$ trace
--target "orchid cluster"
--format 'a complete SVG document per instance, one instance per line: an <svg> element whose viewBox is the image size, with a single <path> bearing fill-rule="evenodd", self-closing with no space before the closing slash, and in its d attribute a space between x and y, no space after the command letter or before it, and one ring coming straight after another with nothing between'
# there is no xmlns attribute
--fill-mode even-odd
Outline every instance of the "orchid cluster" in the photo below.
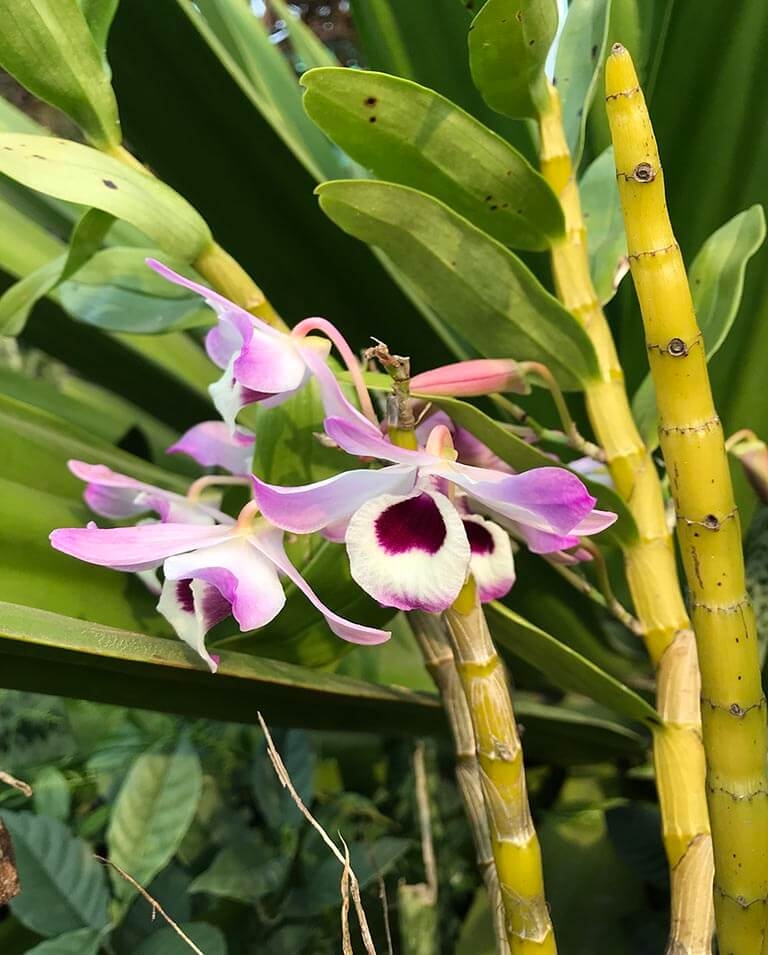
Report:
<svg viewBox="0 0 768 955"><path fill-rule="evenodd" d="M467 431L456 428L442 412L426 418L416 430L412 448L391 441L377 420L357 359L337 329L323 318L305 319L289 333L280 332L209 289L150 259L148 264L168 280L199 293L219 317L205 339L206 352L223 373L209 391L222 420L197 424L168 450L189 455L202 466L222 468L232 476L206 476L194 482L185 496L120 475L104 466L71 461L70 470L86 483L85 502L101 517L134 525L57 529L50 535L53 547L83 561L138 574L159 597L157 608L179 635L215 672L217 661L204 646L208 630L231 614L243 632L263 627L277 616L286 602L280 577L287 578L302 592L340 638L358 644L377 644L389 638L389 632L348 621L325 606L285 553L284 533L313 534L345 544L353 580L384 607L441 613L453 603L471 574L483 602L504 596L514 583L515 573L510 533L538 554L564 554L579 546L579 537L596 533L611 525L616 515L594 509L596 502L576 475L560 466L545 467L516 474ZM325 439L367 464L310 485L295 487L272 486L250 472L256 436L236 424L240 409L255 402L274 408L303 387L314 377L323 402ZM466 395L501 389L514 380L514 362L480 361L463 363L426 373L419 384ZM211 486L240 482L249 485L251 498L235 518L208 496ZM360 411L345 396L326 360L334 344L350 372L358 393Z"/></svg>

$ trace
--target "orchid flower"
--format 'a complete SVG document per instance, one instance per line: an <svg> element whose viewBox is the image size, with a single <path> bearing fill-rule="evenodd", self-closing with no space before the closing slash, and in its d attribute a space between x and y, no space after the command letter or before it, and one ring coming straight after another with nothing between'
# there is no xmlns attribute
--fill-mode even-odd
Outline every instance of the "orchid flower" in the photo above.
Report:
<svg viewBox="0 0 768 955"><path fill-rule="evenodd" d="M329 537L346 540L352 575L362 588L384 605L406 610L442 611L453 603L466 580L473 554L485 553L487 570L483 585L486 594L501 595L514 581L512 558L503 532L481 517L472 516L469 528L451 499L460 490L488 514L509 520L534 552L547 553L578 545L580 535L594 534L613 524L615 515L593 509L596 502L576 476L563 468L547 467L516 474L458 463L450 449L450 435L444 425L434 428L424 449L412 450L392 445L373 424L348 417L327 417L324 430L342 449L357 456L391 461L394 465L377 470L352 470L304 487L275 487L254 477L254 494L263 514L276 525L301 534L321 530Z"/></svg>
<svg viewBox="0 0 768 955"><path fill-rule="evenodd" d="M217 313L219 321L207 334L205 345L208 356L224 373L209 389L217 410L233 433L238 412L249 403L261 402L270 407L282 403L303 387L313 375L317 378L326 415L340 412L339 401L344 401L336 379L326 364L332 342L337 347L352 376L364 414L370 420L376 420L357 360L346 341L332 323L322 318L308 318L298 324L290 334L279 331L209 288L188 279L153 259L147 259L147 264L167 280L198 293ZM313 331L320 331L326 338L308 335Z"/></svg>
<svg viewBox="0 0 768 955"><path fill-rule="evenodd" d="M215 672L218 663L205 647L205 636L210 629L231 613L243 632L267 625L282 609L286 600L279 575L286 576L323 616L333 633L347 641L363 644L378 644L389 638L388 632L347 621L325 606L287 557L282 542L283 532L258 515L254 502L247 503L236 520L215 508L137 481L103 466L71 461L70 468L75 475L88 482L84 497L94 511L104 516L126 518L153 510L161 520L145 522L133 527L101 528L92 523L85 528L66 528L53 531L50 537L53 548L86 562L123 571L143 572L163 568L164 580L157 608L179 635Z"/></svg>
<svg viewBox="0 0 768 955"><path fill-rule="evenodd" d="M240 427L233 431L222 421L205 421L194 426L185 432L180 439L167 449L167 453L184 453L204 467L220 467L235 475L247 475L251 472L255 437L252 432Z"/></svg>

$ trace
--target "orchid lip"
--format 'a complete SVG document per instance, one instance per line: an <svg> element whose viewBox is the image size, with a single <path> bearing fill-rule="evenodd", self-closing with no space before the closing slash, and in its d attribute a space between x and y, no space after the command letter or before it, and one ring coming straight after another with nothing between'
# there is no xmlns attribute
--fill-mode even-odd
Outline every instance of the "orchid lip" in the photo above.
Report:
<svg viewBox="0 0 768 955"><path fill-rule="evenodd" d="M421 550L431 554L437 553L442 546L446 536L446 529L441 515L432 497L424 492L391 505L379 515L375 522L375 531L378 542L386 553L394 556L414 550Z"/></svg>

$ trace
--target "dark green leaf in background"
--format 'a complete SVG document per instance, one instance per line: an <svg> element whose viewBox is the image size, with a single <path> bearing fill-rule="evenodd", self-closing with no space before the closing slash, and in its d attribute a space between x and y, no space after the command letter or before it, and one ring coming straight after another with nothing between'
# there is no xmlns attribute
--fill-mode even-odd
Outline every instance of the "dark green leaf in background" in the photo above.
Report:
<svg viewBox="0 0 768 955"><path fill-rule="evenodd" d="M410 81L380 73L339 69L318 69L303 75L305 109L333 141L379 178L419 189L442 201L506 245L516 248L543 250L564 231L563 217L559 202L544 179L519 152L477 120L435 92Z"/></svg>
<svg viewBox="0 0 768 955"><path fill-rule="evenodd" d="M115 98L98 49L77 0L1 0L0 5L0 64L35 95L65 112L77 123L92 142L101 147L114 147L120 143L120 126ZM98 26L100 34L106 30Z"/></svg>
<svg viewBox="0 0 768 955"><path fill-rule="evenodd" d="M470 25L469 42L470 66L474 82L488 104L502 114L513 117L536 117L547 108L549 97L544 65L557 28L558 16L556 0L518 0L514 3L504 0L487 0Z"/></svg>
<svg viewBox="0 0 768 955"><path fill-rule="evenodd" d="M342 229L382 250L420 291L444 322L474 346L482 355L545 362L565 390L579 390L597 374L597 362L591 342L579 324L541 284L515 255L434 198L407 187L375 181L341 181L322 184L317 190L323 211Z"/></svg>
<svg viewBox="0 0 768 955"><path fill-rule="evenodd" d="M188 955L190 949L188 943L184 941L172 927L167 926L146 939L135 951L135 955ZM224 936L218 927L202 922L185 922L179 926L189 938L207 955L227 955L227 948Z"/></svg>
<svg viewBox="0 0 768 955"><path fill-rule="evenodd" d="M609 146L586 169L579 183L582 211L587 233L591 277L601 304L605 305L615 296L619 282L628 269L626 260L627 250L626 238L616 179L613 149Z"/></svg>
<svg viewBox="0 0 768 955"><path fill-rule="evenodd" d="M2 817L12 836L22 891L11 903L12 912L27 926L40 934L49 937L88 927L98 931L108 924L107 905L109 899L104 869L93 857L89 846L81 840L74 838L68 829L58 820L29 813L3 812Z"/></svg>
<svg viewBox="0 0 768 955"><path fill-rule="evenodd" d="M85 928L63 934L43 942L28 950L27 955L96 955L100 947L100 934L89 928Z"/></svg>
<svg viewBox="0 0 768 955"><path fill-rule="evenodd" d="M186 737L182 737L174 752L167 754L149 752L139 756L127 776L116 799L107 834L110 859L142 885L146 885L166 866L177 850L193 818L201 792L202 772L198 756ZM123 900L131 898L136 890L118 875L113 874L113 883L117 896Z"/></svg>

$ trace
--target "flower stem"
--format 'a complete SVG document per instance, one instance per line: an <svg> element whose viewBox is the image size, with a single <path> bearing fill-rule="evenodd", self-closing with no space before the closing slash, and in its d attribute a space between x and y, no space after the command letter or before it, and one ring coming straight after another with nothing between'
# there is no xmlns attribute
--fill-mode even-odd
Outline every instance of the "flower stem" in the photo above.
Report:
<svg viewBox="0 0 768 955"><path fill-rule="evenodd" d="M667 215L662 169L650 120L630 55L617 43L606 63L606 96L633 277L641 309L660 419L660 441L676 507L678 540L691 595L701 677L702 728L707 760L707 792L715 858L715 913L721 953L758 955L762 947L768 897L768 803L766 709L761 683L754 616L746 594L739 518L734 502L721 424L713 404L701 332L697 325L683 261Z"/></svg>
<svg viewBox="0 0 768 955"><path fill-rule="evenodd" d="M531 817L527 794L522 750L504 667L496 652L473 580L471 576L453 606L443 614L450 635L458 675L466 697L473 726L487 816L490 827L491 845L501 890L511 955L554 955L556 948L554 933L545 898L540 848Z"/></svg>
<svg viewBox="0 0 768 955"><path fill-rule="evenodd" d="M342 334L332 323L322 317L311 317L301 321L292 329L292 336L301 337L314 330L321 331L332 343L336 348L350 374L359 399L361 410L370 421L378 426L378 419L374 410L362 373L360 363Z"/></svg>
<svg viewBox="0 0 768 955"><path fill-rule="evenodd" d="M605 452L613 482L633 513L640 539L624 548L626 573L636 612L644 630L644 641L658 674L657 706L663 727L654 734L654 758L661 811L663 839L670 868L673 913L668 952L677 955L709 955L712 923L710 841L704 782L704 755L700 735L700 714L696 699L700 680L692 635L679 584L673 546L667 526L661 486L654 462L643 443L634 422L614 341L590 277L585 229L578 190L563 127L559 94L551 86L549 108L540 118L542 172L561 201L566 221L565 237L552 246L551 256L555 287L560 300L585 328L596 350L601 376L586 389L587 409L595 436ZM675 918L681 910L680 899L688 902L685 917Z"/></svg>
<svg viewBox="0 0 768 955"><path fill-rule="evenodd" d="M490 832L483 797L480 769L470 711L459 678L445 625L438 615L412 610L408 616L416 640L420 648L426 667L439 691L453 740L456 763L456 779L474 842L477 861L486 889L499 955L509 954L501 893L490 841Z"/></svg>

